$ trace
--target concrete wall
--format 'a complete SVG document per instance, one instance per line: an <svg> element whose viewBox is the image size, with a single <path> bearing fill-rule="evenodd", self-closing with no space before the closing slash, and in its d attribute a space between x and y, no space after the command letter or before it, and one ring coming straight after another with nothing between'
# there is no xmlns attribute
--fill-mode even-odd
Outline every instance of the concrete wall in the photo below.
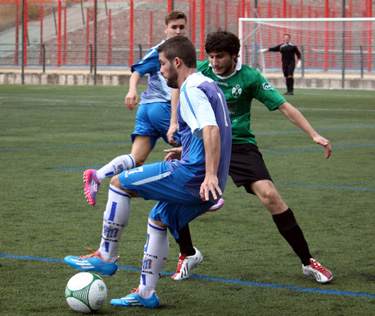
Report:
<svg viewBox="0 0 375 316"><path fill-rule="evenodd" d="M87 73L28 73L30 72L24 74L24 84L47 85L94 85L94 75ZM295 77L295 88L313 88L336 89L342 89L342 83L341 78L317 77ZM130 74L97 74L97 85L128 85ZM345 78L345 89L358 89L375 90L375 78L367 78L363 79L357 78ZM0 74L0 84L21 84L22 80L21 73L17 72L4 72ZM282 76L266 75L265 76L274 87L279 88L285 88L285 80ZM147 77L141 79L141 84L147 84Z"/></svg>

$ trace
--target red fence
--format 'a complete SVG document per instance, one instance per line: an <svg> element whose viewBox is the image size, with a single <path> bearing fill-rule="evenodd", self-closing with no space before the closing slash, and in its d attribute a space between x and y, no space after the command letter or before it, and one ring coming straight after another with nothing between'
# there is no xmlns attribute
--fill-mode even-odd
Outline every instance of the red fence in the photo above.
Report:
<svg viewBox="0 0 375 316"><path fill-rule="evenodd" d="M5 0L0 3L0 65L19 65L22 51L24 65L45 63L53 66L76 65L90 65L90 60L97 60L98 66L129 66L139 57L138 53L145 50L164 39L164 16L172 9L184 11L188 18L188 35L199 50L199 58L204 59L204 41L207 34L219 27L237 33L239 17L343 17L374 17L373 0L264 0L260 1L246 0L170 0L166 1L108 0ZM372 46L373 36L372 34L363 40L367 46Z"/></svg>

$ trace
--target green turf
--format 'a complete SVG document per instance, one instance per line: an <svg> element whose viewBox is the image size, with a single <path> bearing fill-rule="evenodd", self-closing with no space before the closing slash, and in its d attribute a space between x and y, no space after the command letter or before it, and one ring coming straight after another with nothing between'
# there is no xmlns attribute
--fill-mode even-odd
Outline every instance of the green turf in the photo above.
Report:
<svg viewBox="0 0 375 316"><path fill-rule="evenodd" d="M324 160L324 152L285 118L279 111L272 113L255 101L252 119L259 146L279 191L293 210L315 257L334 272L332 284L321 285L302 274L300 262L279 234L269 214L256 198L235 187L230 180L224 195L227 204L220 211L203 215L190 224L193 240L204 256L204 263L192 272L199 277L180 282L172 281L167 273L162 276L157 290L162 306L155 310L114 308L107 303L97 314L104 315L373 315L375 305L374 232L375 108L373 91L337 90L296 90L296 95L288 98L323 136L331 140L334 149L330 160ZM0 193L1 203L0 210L0 315L76 315L65 302L64 291L67 282L76 272L61 262L47 262L41 258L62 260L67 254L80 255L88 253L87 247L97 248L100 240L102 215L106 201L108 180L103 183L96 208L90 207L83 197L82 172L89 167L99 167L113 158L130 151L130 134L134 128L135 112L130 112L123 104L127 87L36 86L2 85L0 89ZM153 202L133 198L130 222L122 240L119 264L125 267L140 268L146 236L146 219ZM117 298L129 293L139 283L139 271L120 270L112 277L103 277L109 289L109 298ZM179 248L170 237L170 254L164 270L170 273L176 269ZM159 142L147 161L160 161L164 155L162 150L168 146ZM360 292L371 296L352 296Z"/></svg>

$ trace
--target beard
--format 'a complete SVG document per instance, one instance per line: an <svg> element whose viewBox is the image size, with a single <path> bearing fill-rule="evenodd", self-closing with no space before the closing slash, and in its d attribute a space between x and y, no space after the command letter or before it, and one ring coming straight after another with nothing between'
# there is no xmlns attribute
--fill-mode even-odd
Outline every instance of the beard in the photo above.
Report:
<svg viewBox="0 0 375 316"><path fill-rule="evenodd" d="M168 78L167 79L167 85L172 88L177 89L179 88L178 83L178 75L176 70L174 66L171 65L170 73Z"/></svg>

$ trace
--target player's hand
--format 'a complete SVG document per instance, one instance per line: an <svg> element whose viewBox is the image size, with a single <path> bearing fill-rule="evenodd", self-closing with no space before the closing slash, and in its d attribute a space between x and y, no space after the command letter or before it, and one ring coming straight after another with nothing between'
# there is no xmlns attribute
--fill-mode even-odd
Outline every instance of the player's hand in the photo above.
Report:
<svg viewBox="0 0 375 316"><path fill-rule="evenodd" d="M297 69L301 69L302 64L301 60L298 60L296 67Z"/></svg>
<svg viewBox="0 0 375 316"><path fill-rule="evenodd" d="M207 175L206 173L206 176L200 188L200 196L203 201L210 201L214 203L222 196L222 192L219 186L218 185L218 180L216 175Z"/></svg>
<svg viewBox="0 0 375 316"><path fill-rule="evenodd" d="M331 146L330 141L319 135L313 138L314 142L324 147L325 147L325 158L328 159L330 157L332 149Z"/></svg>
<svg viewBox="0 0 375 316"><path fill-rule="evenodd" d="M178 124L171 124L166 135L169 143L172 144L177 144L178 142L179 141L174 139L174 135L175 135L178 129Z"/></svg>
<svg viewBox="0 0 375 316"><path fill-rule="evenodd" d="M176 147L174 148L164 150L165 154L166 152L167 154L164 159L164 161L168 161L172 159L181 159L182 147Z"/></svg>
<svg viewBox="0 0 375 316"><path fill-rule="evenodd" d="M126 96L125 99L125 104L128 108L128 109L132 111L134 108L137 103L138 105L138 96L136 92L130 91L129 91Z"/></svg>
<svg viewBox="0 0 375 316"><path fill-rule="evenodd" d="M258 50L258 53L263 53L269 51L267 50L269 49L266 48Z"/></svg>

